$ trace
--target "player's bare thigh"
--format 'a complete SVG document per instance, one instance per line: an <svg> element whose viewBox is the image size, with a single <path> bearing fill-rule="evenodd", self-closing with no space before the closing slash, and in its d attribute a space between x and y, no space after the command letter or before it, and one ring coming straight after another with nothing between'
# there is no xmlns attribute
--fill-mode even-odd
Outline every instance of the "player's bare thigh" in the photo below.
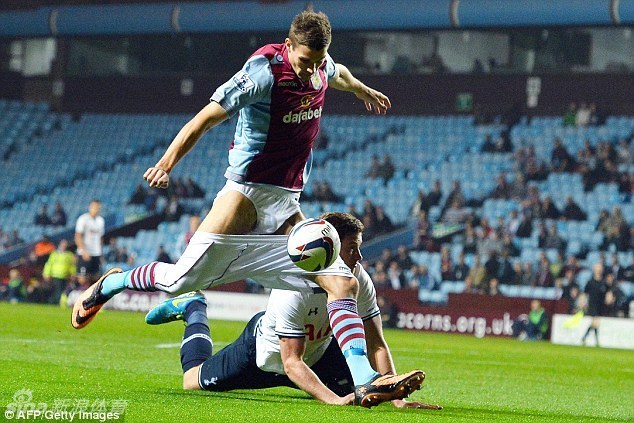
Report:
<svg viewBox="0 0 634 423"><path fill-rule="evenodd" d="M293 227L302 220L306 219L302 212L300 211L287 219L274 233L274 235L280 235L289 234Z"/></svg>
<svg viewBox="0 0 634 423"><path fill-rule="evenodd" d="M257 212L255 206L248 198L238 191L229 191L215 200L211 209L203 221L198 229L200 231L219 234L246 234L255 228L257 221Z"/></svg>

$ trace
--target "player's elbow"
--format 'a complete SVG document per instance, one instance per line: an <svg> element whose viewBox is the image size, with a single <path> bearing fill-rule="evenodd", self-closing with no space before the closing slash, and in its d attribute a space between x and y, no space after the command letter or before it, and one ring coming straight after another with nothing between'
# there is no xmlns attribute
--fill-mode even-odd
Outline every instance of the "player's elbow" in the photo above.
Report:
<svg viewBox="0 0 634 423"><path fill-rule="evenodd" d="M299 372L298 366L303 364L295 360L285 360L283 364L285 374L292 380L290 381L295 381Z"/></svg>

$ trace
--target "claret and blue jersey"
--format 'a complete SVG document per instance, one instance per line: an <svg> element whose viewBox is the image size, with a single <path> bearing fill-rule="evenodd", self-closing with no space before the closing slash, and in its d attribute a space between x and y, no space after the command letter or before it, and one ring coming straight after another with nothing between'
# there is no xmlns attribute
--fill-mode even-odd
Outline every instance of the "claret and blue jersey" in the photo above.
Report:
<svg viewBox="0 0 634 423"><path fill-rule="evenodd" d="M239 112L235 135L229 153L229 166L225 174L228 179L240 182L267 184L298 191L302 189L310 172L312 146L318 132L328 80L336 76L335 64L329 55L310 81L303 81L297 76L288 60L288 52L285 44L270 44L259 49L250 57L241 70L214 92L210 99L221 105L230 116Z"/></svg>

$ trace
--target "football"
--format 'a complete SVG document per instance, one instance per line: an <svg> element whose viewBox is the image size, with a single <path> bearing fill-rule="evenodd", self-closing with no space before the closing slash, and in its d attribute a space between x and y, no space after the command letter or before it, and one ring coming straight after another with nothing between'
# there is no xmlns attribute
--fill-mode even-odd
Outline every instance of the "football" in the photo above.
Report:
<svg viewBox="0 0 634 423"><path fill-rule="evenodd" d="M287 252L292 261L300 268L307 271L318 271L327 268L335 261L339 254L341 246L339 236L333 225L323 219L309 218L296 224L289 235L287 243Z"/></svg>

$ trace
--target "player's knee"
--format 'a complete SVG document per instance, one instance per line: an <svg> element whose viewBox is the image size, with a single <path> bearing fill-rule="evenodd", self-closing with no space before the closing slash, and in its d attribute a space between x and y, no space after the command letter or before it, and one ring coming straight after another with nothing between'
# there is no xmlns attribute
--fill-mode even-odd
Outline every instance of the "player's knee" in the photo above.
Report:
<svg viewBox="0 0 634 423"><path fill-rule="evenodd" d="M175 295L180 295L192 291L192 290L185 282L185 277L182 277L176 280L171 283L166 283L162 290L170 294Z"/></svg>
<svg viewBox="0 0 634 423"><path fill-rule="evenodd" d="M196 366L186 371L183 375L183 390L201 390L200 386L198 382L198 375L200 366Z"/></svg>
<svg viewBox="0 0 634 423"><path fill-rule="evenodd" d="M318 283L328 294L329 300L351 297L356 298L359 290L359 283L355 276L325 276L320 278Z"/></svg>

